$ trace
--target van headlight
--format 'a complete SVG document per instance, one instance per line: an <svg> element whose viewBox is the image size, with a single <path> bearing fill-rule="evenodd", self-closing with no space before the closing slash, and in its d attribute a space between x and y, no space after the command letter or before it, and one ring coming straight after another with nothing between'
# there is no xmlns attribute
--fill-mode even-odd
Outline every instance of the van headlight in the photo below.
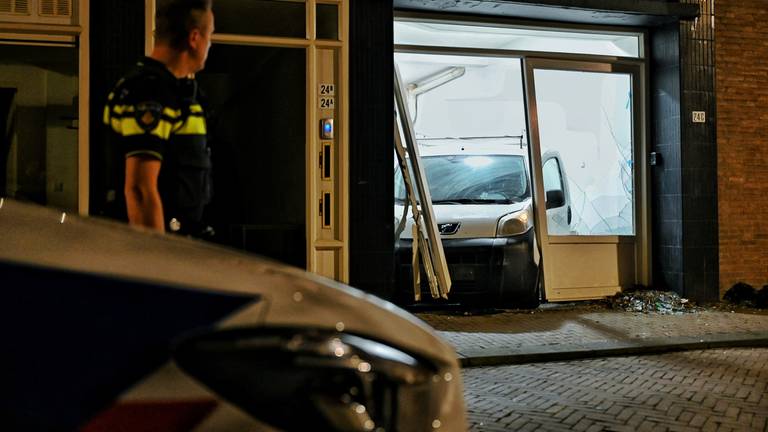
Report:
<svg viewBox="0 0 768 432"><path fill-rule="evenodd" d="M500 218L497 227L497 237L503 237L512 236L522 234L526 232L533 227L533 220L532 207L528 205L526 208L520 211L508 214Z"/></svg>

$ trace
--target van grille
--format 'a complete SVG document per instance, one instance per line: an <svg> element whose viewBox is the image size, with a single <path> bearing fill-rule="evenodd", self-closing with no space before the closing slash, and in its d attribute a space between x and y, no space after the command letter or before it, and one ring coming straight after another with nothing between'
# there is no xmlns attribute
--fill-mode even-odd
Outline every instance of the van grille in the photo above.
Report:
<svg viewBox="0 0 768 432"><path fill-rule="evenodd" d="M464 294L487 293L493 290L495 279L492 275L499 271L503 265L503 254L496 254L490 246L479 246L470 248L465 247L459 248L443 248L452 280L451 292L459 295ZM408 248L402 250L399 254L398 272L400 276L399 285L410 292L413 272L412 263L412 250ZM421 284L422 298L427 299L431 298L427 278L422 266L421 271Z"/></svg>

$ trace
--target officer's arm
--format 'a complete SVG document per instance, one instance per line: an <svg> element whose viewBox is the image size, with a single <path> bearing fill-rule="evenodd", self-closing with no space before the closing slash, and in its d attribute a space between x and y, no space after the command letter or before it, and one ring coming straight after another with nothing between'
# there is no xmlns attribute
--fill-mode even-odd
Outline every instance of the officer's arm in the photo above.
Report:
<svg viewBox="0 0 768 432"><path fill-rule="evenodd" d="M161 166L161 160L142 154L126 157L125 193L129 224L144 226L165 233L163 209L157 185L157 181Z"/></svg>

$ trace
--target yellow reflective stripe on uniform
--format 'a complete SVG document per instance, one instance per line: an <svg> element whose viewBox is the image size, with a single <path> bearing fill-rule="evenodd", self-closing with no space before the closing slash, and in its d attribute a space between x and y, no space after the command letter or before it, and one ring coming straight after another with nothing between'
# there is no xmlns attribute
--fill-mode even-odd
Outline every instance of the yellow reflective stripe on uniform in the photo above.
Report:
<svg viewBox="0 0 768 432"><path fill-rule="evenodd" d="M163 139L168 139L172 133L183 135L205 135L207 131L205 120L202 116L189 116L183 123L179 121L182 115L182 110L173 110L169 108L163 108L163 115L173 120L173 122L163 119L159 121L157 126L150 133ZM136 112L136 107L133 105L116 105L105 107L103 120L105 124L111 125L114 131L124 136L138 135L147 133L144 129L140 127L137 121L134 117L113 118L112 114L119 115ZM189 109L189 113L202 113L204 109L198 104L192 104Z"/></svg>
<svg viewBox="0 0 768 432"><path fill-rule="evenodd" d="M182 113L181 110L172 110L169 108L164 108L163 110L163 114L173 119L176 119L181 116Z"/></svg>
<svg viewBox="0 0 768 432"><path fill-rule="evenodd" d="M112 118L111 123L112 129L117 133L125 137L129 136L142 135L148 133L165 140L169 139L172 131L172 124L165 120L160 120L155 128L150 131L147 131L140 126L135 118L131 117L126 117L124 118Z"/></svg>
<svg viewBox="0 0 768 432"><path fill-rule="evenodd" d="M116 115L117 114L122 114L127 112L130 113L135 111L135 107L132 105L116 105L112 107L112 109Z"/></svg>
<svg viewBox="0 0 768 432"><path fill-rule="evenodd" d="M205 135L207 132L205 119L203 117L195 116L190 116L182 126L178 129L174 131L174 134L183 135Z"/></svg>
<svg viewBox="0 0 768 432"><path fill-rule="evenodd" d="M112 111L116 114L120 115L126 113L133 113L136 109L134 105L116 105L112 107ZM173 119L176 119L181 116L182 113L181 110L173 110L169 108L163 108L163 114Z"/></svg>

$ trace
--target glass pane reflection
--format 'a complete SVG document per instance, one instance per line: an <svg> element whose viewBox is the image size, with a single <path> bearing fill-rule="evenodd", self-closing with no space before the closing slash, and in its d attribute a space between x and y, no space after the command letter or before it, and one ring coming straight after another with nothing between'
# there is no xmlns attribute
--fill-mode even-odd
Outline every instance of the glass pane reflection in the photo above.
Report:
<svg viewBox="0 0 768 432"><path fill-rule="evenodd" d="M77 49L71 46L53 47L0 45L0 195L68 210L76 210L78 203L78 96L79 90Z"/></svg>
<svg viewBox="0 0 768 432"><path fill-rule="evenodd" d="M632 75L552 70L534 70L542 156L557 153L563 164L569 205L562 208L562 212L572 211L568 226L560 226L550 223L548 229L549 235L633 235L635 231L634 222L634 194L632 86ZM564 225L568 217L563 216ZM548 213L558 210L550 209Z"/></svg>
<svg viewBox="0 0 768 432"><path fill-rule="evenodd" d="M304 0L215 0L214 7L217 33L281 37L289 37L306 38L306 8Z"/></svg>
<svg viewBox="0 0 768 432"><path fill-rule="evenodd" d="M338 9L337 5L331 4L317 4L317 39L323 39L338 40L339 36L338 27Z"/></svg>

